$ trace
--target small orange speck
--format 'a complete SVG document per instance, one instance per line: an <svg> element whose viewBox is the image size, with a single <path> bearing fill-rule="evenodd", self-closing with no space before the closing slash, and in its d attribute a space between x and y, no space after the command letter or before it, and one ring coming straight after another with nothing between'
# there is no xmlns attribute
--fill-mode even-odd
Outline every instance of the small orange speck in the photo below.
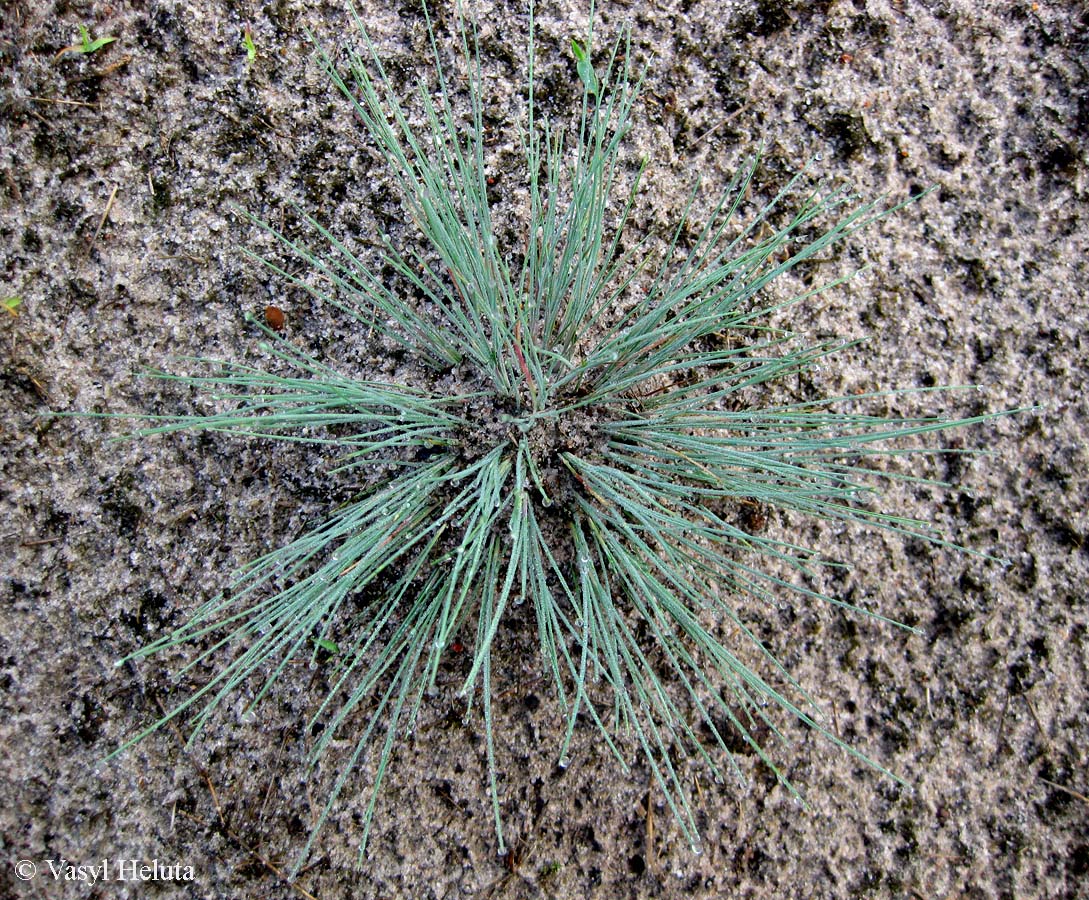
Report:
<svg viewBox="0 0 1089 900"><path fill-rule="evenodd" d="M284 328L286 320L285 313L278 306L270 305L265 307L265 318L269 327L276 331L280 331Z"/></svg>
<svg viewBox="0 0 1089 900"><path fill-rule="evenodd" d="M841 63L846 64L850 64L853 60L853 56L849 53L845 52L841 54Z"/></svg>

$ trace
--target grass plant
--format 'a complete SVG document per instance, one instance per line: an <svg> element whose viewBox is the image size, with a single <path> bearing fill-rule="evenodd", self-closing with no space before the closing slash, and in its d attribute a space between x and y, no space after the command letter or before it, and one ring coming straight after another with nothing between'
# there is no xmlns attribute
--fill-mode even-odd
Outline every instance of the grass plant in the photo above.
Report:
<svg viewBox="0 0 1089 900"><path fill-rule="evenodd" d="M141 436L198 430L320 445L364 489L315 528L243 567L224 593L197 609L183 626L128 657L141 659L182 643L199 648L186 669L227 654L228 663L136 741L184 711L195 735L245 682L260 702L293 659L335 648L336 682L313 716L326 725L312 750L315 763L363 707L369 716L314 828L315 835L366 753L377 762L359 839L362 854L394 748L413 725L451 645L463 640L469 649L461 688L468 714L483 723L495 831L504 850L493 723L493 649L514 604L528 603L565 735L554 753L564 766L578 722L589 722L623 767L629 747L638 747L691 846L699 841L681 760L694 756L719 778L737 768L729 748L742 740L794 791L758 734L780 735L785 712L876 769L885 770L836 737L818 707L751 631L754 604L827 603L875 616L803 585L830 561L802 545L770 536L740 513L747 507L848 522L945 545L946 540L924 521L882 511L875 501L884 480L924 478L875 469L876 459L940 452L928 436L981 419L888 418L851 410L888 403L889 393L770 405L756 403L770 384L798 376L849 344L812 342L767 324L786 304L768 301L768 285L898 207L857 201L844 191L805 191L806 175L796 177L760 212L738 222L758 163L741 169L706 215L695 218L696 190L659 253L649 235L630 240L625 229L637 204L641 171L630 175L622 154L642 85L625 35L600 53L589 34L571 44L580 107L570 135L540 115L532 5L521 132L528 196L522 243L506 247L493 220L480 57L473 19L457 13L455 62L447 62L428 18L434 76L403 97L359 21L363 52L349 52L347 75L320 49L321 64L383 158L420 243L380 237L382 274L354 246L299 209L307 240L268 229L295 267L255 257L279 278L311 293L362 331L397 347L423 373L414 385L358 378L261 323L260 363L202 361L202 374L151 373L203 391L220 403L213 414L146 418Z"/></svg>

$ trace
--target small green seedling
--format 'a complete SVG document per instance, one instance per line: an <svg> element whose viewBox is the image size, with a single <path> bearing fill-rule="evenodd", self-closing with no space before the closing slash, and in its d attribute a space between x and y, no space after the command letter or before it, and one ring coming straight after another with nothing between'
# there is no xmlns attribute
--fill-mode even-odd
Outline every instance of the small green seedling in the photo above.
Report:
<svg viewBox="0 0 1089 900"><path fill-rule="evenodd" d="M0 301L0 305L10 314L13 316L17 316L19 307L22 303L22 298L15 296L9 296Z"/></svg>
<svg viewBox="0 0 1089 900"><path fill-rule="evenodd" d="M256 60L257 54L257 49L253 40L251 29L247 25L243 30L243 45L246 51L247 63L251 64Z"/></svg>
<svg viewBox="0 0 1089 900"><path fill-rule="evenodd" d="M334 655L338 654L340 649L337 643L328 639L314 639L315 646L319 649L325 651L330 654Z"/></svg>
<svg viewBox="0 0 1089 900"><path fill-rule="evenodd" d="M88 28L83 24L79 26L80 36L80 42L63 48L54 58L59 58L69 53L88 54L96 52L108 44L117 40L116 36L109 35L96 38L92 38Z"/></svg>
<svg viewBox="0 0 1089 900"><path fill-rule="evenodd" d="M571 40L571 49L576 61L577 71L589 95L595 97L599 95L599 83L590 58L585 49L576 41Z"/></svg>
<svg viewBox="0 0 1089 900"><path fill-rule="evenodd" d="M561 870L562 866L559 862L554 861L543 865L538 870L538 880L541 881L547 880L552 878Z"/></svg>

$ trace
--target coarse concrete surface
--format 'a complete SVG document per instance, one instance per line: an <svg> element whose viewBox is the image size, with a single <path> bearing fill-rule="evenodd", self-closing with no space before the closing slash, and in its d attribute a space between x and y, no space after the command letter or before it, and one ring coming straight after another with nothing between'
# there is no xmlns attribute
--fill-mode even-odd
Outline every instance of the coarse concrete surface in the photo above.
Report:
<svg viewBox="0 0 1089 900"><path fill-rule="evenodd" d="M919 634L795 597L781 609L744 609L748 623L826 712L834 733L902 778L906 788L790 721L768 747L807 803L804 809L743 744L736 757L745 782L716 784L698 762L679 764L702 832L702 853L691 853L645 763L625 744L626 772L586 722L576 728L569 768L556 766L564 724L536 653L529 604L513 612L497 646L493 680L499 788L510 853L496 853L480 715L465 723L453 690L465 665L456 656L393 759L361 866L355 863L373 761L351 779L297 880L285 878L352 743L347 735L309 777L307 721L328 687L328 672L293 662L251 721L243 721L247 684L187 749L185 716L112 759L107 756L207 680L222 655L173 680L192 647L116 667L115 661L172 628L226 585L236 567L288 540L344 495L315 452L212 434L118 440L128 426L115 420L49 417L50 411L183 414L211 407L191 390L137 376L143 366L190 372L187 356L257 361L259 336L243 317L273 303L287 313L287 334L364 376L383 373L381 349L335 312L244 258L245 247L292 265L237 206L278 227L295 227L292 201L368 255L382 232L413 239L380 157L322 73L305 30L329 47L358 41L343 3L151 0L146 3L8 0L0 6L0 294L21 299L16 316L0 311L0 896L39 898L597 898L704 897L1073 898L1089 896L1089 695L1087 691L1086 340L1089 6L1076 2L708 0L598 3L599 48L630 24L632 59L647 72L625 159L649 161L631 230L663 242L697 182L697 221L746 158L763 148L752 200L769 199L794 170L893 204L932 186L934 190L768 293L773 299L866 266L856 278L778 316L812 339L869 337L774 396L781 399L949 384L980 387L877 409L963 415L1031 408L953 433L943 444L988 455L943 454L897 468L950 481L946 490L899 481L887 490L885 508L930 520L975 554L769 514L768 533L802 542L853 567L807 585L917 627ZM525 180L516 127L525 70L526 4L476 3L496 204L515 226ZM566 0L538 7L537 61L543 109L558 121L576 114L578 82L569 42L586 34L588 7ZM429 72L425 23L416 4L359 3L359 12L393 78L406 87ZM83 26L118 40L92 53L66 52ZM455 6L447 0L433 10L440 40L447 40ZM132 866L157 862L147 881Z"/></svg>

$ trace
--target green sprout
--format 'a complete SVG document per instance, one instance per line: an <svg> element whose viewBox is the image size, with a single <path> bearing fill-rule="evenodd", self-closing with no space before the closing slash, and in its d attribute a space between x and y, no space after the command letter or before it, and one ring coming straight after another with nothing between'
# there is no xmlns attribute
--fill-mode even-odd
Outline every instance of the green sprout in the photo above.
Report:
<svg viewBox="0 0 1089 900"><path fill-rule="evenodd" d="M243 30L243 45L245 49L247 58L247 63L251 64L256 60L257 54L257 49L253 39L250 27L247 25Z"/></svg>
<svg viewBox="0 0 1089 900"><path fill-rule="evenodd" d="M457 12L458 72L445 71L429 17L434 83L420 82L409 110L353 9L366 53L348 51L348 75L319 47L321 65L383 157L420 244L383 235L379 249L383 274L352 245L300 210L312 240L294 239L255 219L297 261L289 267L249 254L277 277L312 294L365 334L397 346L420 372L395 383L351 374L251 318L262 337L256 363L201 361L203 374L150 374L206 392L221 408L208 415L148 416L139 436L194 430L317 444L360 491L317 527L242 567L224 592L193 611L185 624L126 658L143 658L184 643L199 647L183 674L228 648L233 657L187 698L125 747L187 711L194 736L243 684L254 680L256 705L298 655L335 653L333 686L312 719L325 725L312 752L313 765L364 709L368 714L294 871L366 753L378 754L374 780L362 819L360 861L395 747L412 728L449 652L468 647L458 685L468 716L478 710L483 722L490 796L499 849L505 851L493 726L493 652L514 607L525 604L535 620L541 661L566 726L555 756L566 767L575 731L587 722L623 768L628 744L639 747L686 840L699 847L683 762L689 757L718 776L742 773L729 748L740 739L797 795L759 734L785 739L780 719L796 719L851 756L896 780L900 779L837 737L829 719L754 634L754 618L765 605L828 604L889 623L889 619L804 586L811 575L840 564L790 540L768 536L746 509L779 510L955 547L927 522L877 507L882 482L938 483L875 463L953 451L926 442L934 434L987 419L879 415L864 411L909 391L768 403L768 388L823 364L852 342L811 341L768 324L769 317L843 279L781 302L768 299L768 286L901 206L860 203L844 191L804 191L800 173L758 212L745 211L757 160L738 172L707 214L697 214L698 185L659 253L650 235L625 237L643 169L628 177L621 158L642 83L625 33L592 65L593 32L571 44L582 88L574 131L542 120L537 98L534 14L530 3L526 102L520 122L528 205L524 234L508 248L493 223L484 121L485 96L475 24ZM467 109L455 105L455 85L467 85Z"/></svg>
<svg viewBox="0 0 1089 900"><path fill-rule="evenodd" d="M117 40L116 36L103 36L96 38L92 38L88 27L80 23L79 28L81 42L67 46L56 54L56 59L68 53L91 54L96 52L108 44Z"/></svg>
<svg viewBox="0 0 1089 900"><path fill-rule="evenodd" d="M0 300L0 306L12 316L18 316L18 310L22 303L22 298L18 296L9 296Z"/></svg>
<svg viewBox="0 0 1089 900"><path fill-rule="evenodd" d="M578 73L588 94L594 98L598 96L600 86L594 68L587 52L577 41L571 40L571 51L576 59Z"/></svg>
<svg viewBox="0 0 1089 900"><path fill-rule="evenodd" d="M317 648L323 650L328 653L334 655L340 652L339 646L336 642L329 639L314 639L314 643Z"/></svg>
<svg viewBox="0 0 1089 900"><path fill-rule="evenodd" d="M537 874L538 880L543 881L553 878L562 868L562 864L556 861L540 865Z"/></svg>

